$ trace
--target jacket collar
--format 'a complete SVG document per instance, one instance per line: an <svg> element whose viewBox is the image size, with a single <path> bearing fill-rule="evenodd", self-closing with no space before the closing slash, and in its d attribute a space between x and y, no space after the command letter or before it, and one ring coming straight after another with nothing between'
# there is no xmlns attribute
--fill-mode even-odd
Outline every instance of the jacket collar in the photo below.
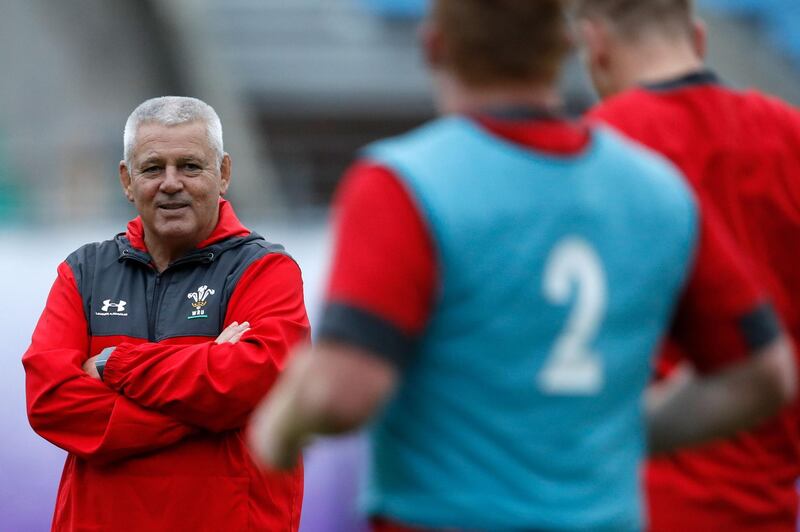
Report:
<svg viewBox="0 0 800 532"><path fill-rule="evenodd" d="M219 204L219 217L217 225L208 238L198 244L196 249L202 249L218 242L234 237L240 237L249 235L250 231L240 222L228 200L220 199ZM147 252L144 236L144 227L140 216L138 216L128 223L125 235L131 246L140 251Z"/></svg>
<svg viewBox="0 0 800 532"><path fill-rule="evenodd" d="M229 202L221 199L219 205L220 209L218 223L211 235L183 257L173 262L170 266L186 262L213 262L220 253L248 241L261 239L261 237L241 224ZM144 241L144 230L141 218L137 217L129 222L126 233L120 233L116 239L120 252L120 260L131 259L146 264L151 264L151 259Z"/></svg>
<svg viewBox="0 0 800 532"><path fill-rule="evenodd" d="M718 76L712 71L708 69L703 69L680 76L659 82L651 83L646 83L641 86L646 90L656 92L664 92L705 85L719 85L723 83Z"/></svg>

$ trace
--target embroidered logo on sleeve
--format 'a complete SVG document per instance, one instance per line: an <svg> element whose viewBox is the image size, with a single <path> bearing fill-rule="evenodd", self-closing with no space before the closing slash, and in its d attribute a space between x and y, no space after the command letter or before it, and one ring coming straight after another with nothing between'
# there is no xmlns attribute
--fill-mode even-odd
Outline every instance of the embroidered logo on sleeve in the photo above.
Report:
<svg viewBox="0 0 800 532"><path fill-rule="evenodd" d="M207 300L210 296L215 294L215 289L210 289L205 285L199 287L197 291L187 294L187 299L194 300L190 303L194 309L188 317L187 315L187 319L204 319L209 317L202 308L207 304Z"/></svg>
<svg viewBox="0 0 800 532"><path fill-rule="evenodd" d="M102 302L101 311L99 312L95 312L95 315L100 316L128 316L128 312L125 312L127 303L125 300L120 300L114 303L111 299L106 299Z"/></svg>

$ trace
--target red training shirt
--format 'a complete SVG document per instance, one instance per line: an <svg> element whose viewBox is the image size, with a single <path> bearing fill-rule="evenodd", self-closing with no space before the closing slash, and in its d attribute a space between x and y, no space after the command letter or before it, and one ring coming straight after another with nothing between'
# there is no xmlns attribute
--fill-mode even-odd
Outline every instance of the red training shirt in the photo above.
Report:
<svg viewBox="0 0 800 532"><path fill-rule="evenodd" d="M725 87L710 71L701 71L663 83L637 88L611 98L592 111L589 116L612 125L634 139L670 158L686 175L691 185L718 213L736 241L739 257L745 257L757 278L768 291L793 338L800 338L800 226L800 112L779 101L753 91L740 91ZM683 530L766 531L796 531L798 499L795 484L800 472L800 455L797 413L789 410L762 427L725 442L651 461L647 473L651 528L655 532Z"/></svg>

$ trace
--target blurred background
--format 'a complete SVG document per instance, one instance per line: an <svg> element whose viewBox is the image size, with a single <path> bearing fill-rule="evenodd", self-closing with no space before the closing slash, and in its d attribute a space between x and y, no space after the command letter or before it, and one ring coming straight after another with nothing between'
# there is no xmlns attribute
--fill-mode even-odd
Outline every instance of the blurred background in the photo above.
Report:
<svg viewBox="0 0 800 532"><path fill-rule="evenodd" d="M25 416L23 371L20 361L55 275L55 267L73 250L86 242L111 238L135 214L118 187L117 166L122 154L122 129L129 112L146 98L170 94L197 96L214 106L222 118L226 148L235 162L230 197L244 223L273 241L282 242L302 265L312 326L316 320L329 247L327 212L336 183L360 146L374 139L407 130L434 116L431 91L416 42L416 27L426 8L426 0L69 0L0 0L0 293L6 294L0 312L0 471L0 531L48 531L64 453L32 433ZM743 87L756 87L800 105L800 4L795 0L701 0L702 13L710 29L710 63L728 82ZM306 454L306 495L301 529L305 532L347 532L363 530L354 499L365 445L358 435L316 443ZM595 99L576 57L565 72L562 86L568 112L578 115Z"/></svg>

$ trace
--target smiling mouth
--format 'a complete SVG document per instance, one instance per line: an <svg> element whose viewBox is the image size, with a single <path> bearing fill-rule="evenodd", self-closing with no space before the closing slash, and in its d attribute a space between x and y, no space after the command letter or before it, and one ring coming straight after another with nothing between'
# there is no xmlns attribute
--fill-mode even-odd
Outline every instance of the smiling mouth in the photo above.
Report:
<svg viewBox="0 0 800 532"><path fill-rule="evenodd" d="M159 210L160 209L167 210L178 210L188 206L188 204L186 203L165 203L163 204L158 205Z"/></svg>

